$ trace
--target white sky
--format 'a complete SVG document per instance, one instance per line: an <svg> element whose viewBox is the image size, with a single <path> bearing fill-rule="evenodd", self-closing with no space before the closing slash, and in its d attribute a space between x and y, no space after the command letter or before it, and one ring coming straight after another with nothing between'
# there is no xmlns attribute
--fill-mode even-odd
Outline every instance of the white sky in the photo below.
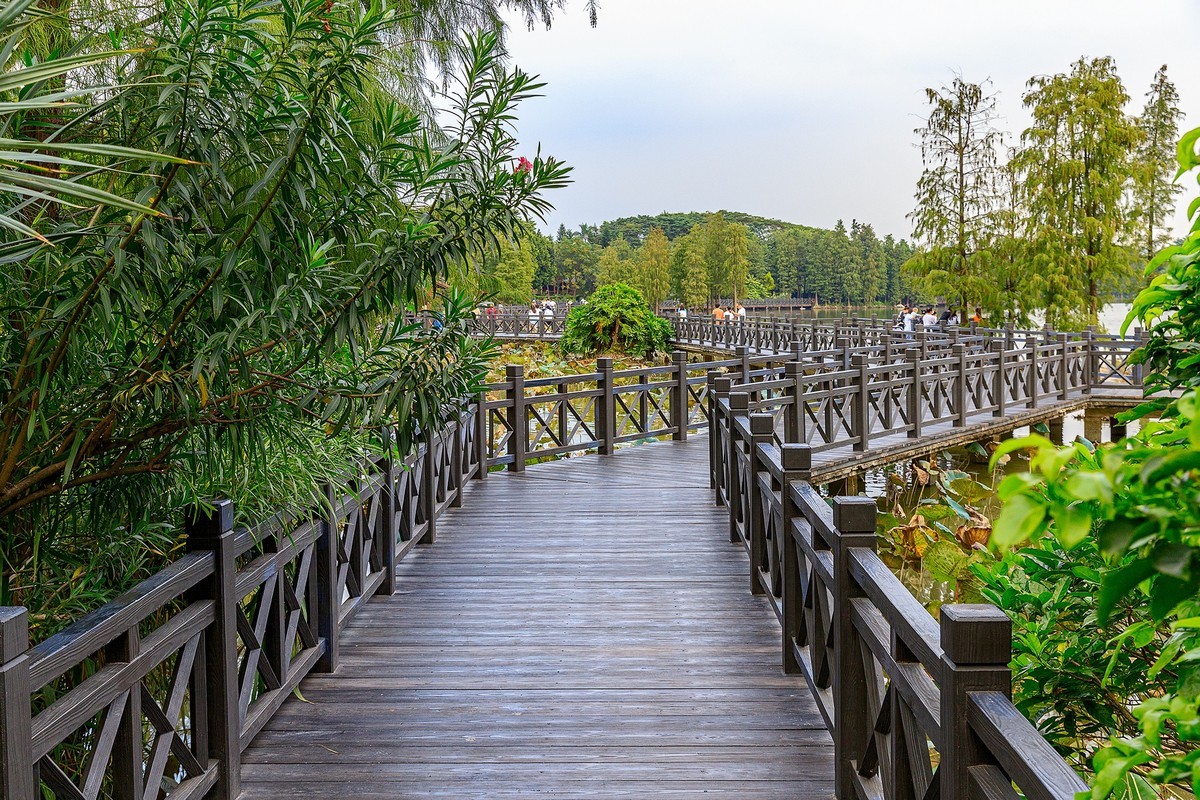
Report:
<svg viewBox="0 0 1200 800"><path fill-rule="evenodd" d="M990 78L999 94L1000 127L1018 135L1027 122L1020 98L1029 76L1066 71L1078 56L1113 55L1137 113L1156 69L1166 62L1187 116L1180 131L1200 125L1200 51L1193 38L1200 25L1198 0L891 0L743 0L603 0L598 27L591 29L581 0L573 0L548 31L514 24L508 44L515 63L548 82L544 97L529 101L519 110L521 144L531 156L535 145L575 166L574 185L549 195L557 208L545 227L550 231L634 214L729 209L829 228L839 218L870 222L879 234L906 235L920 160L913 131L925 111L923 88L948 83L956 69L970 82ZM1185 185L1175 226L1178 233L1185 231L1183 210L1197 190L1194 180Z"/></svg>

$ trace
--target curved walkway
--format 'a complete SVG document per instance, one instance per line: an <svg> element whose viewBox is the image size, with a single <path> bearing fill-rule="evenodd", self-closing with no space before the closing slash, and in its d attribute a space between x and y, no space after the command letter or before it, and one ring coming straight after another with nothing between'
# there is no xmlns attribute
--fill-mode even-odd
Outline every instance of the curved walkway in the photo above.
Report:
<svg viewBox="0 0 1200 800"><path fill-rule="evenodd" d="M826 798L832 796L833 747L802 676L781 673L778 627L766 601L747 592L745 551L729 542L727 514L713 505L708 485L706 436L687 443L663 443L537 466L520 475L495 473L472 486L466 504L442 517L437 544L400 565L398 594L366 604L342 636L340 669L330 675L311 675L244 753L243 798L643 798Z"/></svg>

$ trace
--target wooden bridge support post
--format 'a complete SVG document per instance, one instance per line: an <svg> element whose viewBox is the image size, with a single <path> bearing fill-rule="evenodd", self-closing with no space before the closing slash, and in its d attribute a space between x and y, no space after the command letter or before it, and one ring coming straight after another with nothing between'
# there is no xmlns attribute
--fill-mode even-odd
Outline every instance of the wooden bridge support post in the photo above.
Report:
<svg viewBox="0 0 1200 800"><path fill-rule="evenodd" d="M675 429L672 436L674 441L686 441L688 437L689 416L688 365L688 354L683 351L674 351L671 358L675 369L675 381L671 389L670 406L671 419L670 425Z"/></svg>
<svg viewBox="0 0 1200 800"><path fill-rule="evenodd" d="M524 472L528 442L528 424L524 386L524 365L507 365L505 369L505 381L511 385L507 392L510 434L508 440L508 454L512 457L507 469L511 472Z"/></svg>
<svg viewBox="0 0 1200 800"><path fill-rule="evenodd" d="M996 408L992 414L997 417L1002 417L1006 415L1007 396L1006 361L1006 348L1004 342L994 338L989 345L995 362L995 371L992 377L993 394Z"/></svg>
<svg viewBox="0 0 1200 800"><path fill-rule="evenodd" d="M739 543L738 520L742 507L739 454L745 447L737 427L737 418L749 416L749 395L744 392L731 392L728 396L730 418L726 422L728 430L728 446L726 463L729 471L728 475L724 476L729 514L730 543Z"/></svg>
<svg viewBox="0 0 1200 800"><path fill-rule="evenodd" d="M851 346L849 337L839 336L834 339L835 348L838 352L837 357L840 362L841 369L848 370L851 366Z"/></svg>
<svg viewBox="0 0 1200 800"><path fill-rule="evenodd" d="M867 676L852 617L852 600L865 594L850 574L851 552L853 548L876 549L876 503L868 497L835 497L833 501L834 541L830 542L833 556L832 617L834 648L833 690L834 700L835 793L838 800L851 800L857 796L854 783L855 761L871 734L874 722L868 699Z"/></svg>
<svg viewBox="0 0 1200 800"><path fill-rule="evenodd" d="M795 644L803 625L804 613L799 561L792 533L793 521L802 515L791 495L789 487L795 481L809 481L811 477L811 448L806 444L788 441L781 445L781 461L783 469L783 479L781 484L782 524L777 534L783 538L781 565L782 587L781 605L782 617L782 667L786 674L797 674L801 672L801 667L796 655Z"/></svg>
<svg viewBox="0 0 1200 800"><path fill-rule="evenodd" d="M851 398L853 449L857 452L862 452L868 450L870 437L869 424L870 396L869 379L869 359L863 352L852 355L851 366L855 371L852 380L852 384L854 391Z"/></svg>
<svg viewBox="0 0 1200 800"><path fill-rule="evenodd" d="M749 443L750 453L750 471L747 483L750 494L748 506L750 510L749 519L745 521L749 547L750 569L750 589L752 594L764 594L766 589L760 580L760 573L768 563L766 538L766 534L762 520L762 496L758 486L759 476L766 471L761 468L758 456L759 445L768 445L772 442L774 431L774 419L771 413L756 413L749 416L751 439Z"/></svg>
<svg viewBox="0 0 1200 800"><path fill-rule="evenodd" d="M613 359L606 357L597 359L597 371L600 375L597 385L599 395L596 400L596 431L599 442L599 454L604 455L611 455L615 449L615 404L613 369Z"/></svg>
<svg viewBox="0 0 1200 800"><path fill-rule="evenodd" d="M1110 442L1117 442L1127 437L1127 424L1115 416L1109 418L1110 438Z"/></svg>
<svg viewBox="0 0 1200 800"><path fill-rule="evenodd" d="M940 608L940 636L943 653L940 688L940 715L943 746L940 750L939 781L939 800L967 800L970 796L970 767L992 763L986 747L972 730L968 720L970 703L969 694L975 692L998 692L1008 696L1011 692L1011 675L1008 666L1011 656L1012 623L1002 610L992 605L947 604Z"/></svg>
<svg viewBox="0 0 1200 800"><path fill-rule="evenodd" d="M953 381L955 412L953 427L966 427L968 415L968 390L966 345L956 342L951 347L953 357L955 361L956 374Z"/></svg>
<svg viewBox="0 0 1200 800"><path fill-rule="evenodd" d="M907 393L907 414L909 425L907 437L911 439L919 439L922 434L922 395L923 377L921 373L922 361L919 349L909 348L905 354L905 359L909 366L911 384Z"/></svg>
<svg viewBox="0 0 1200 800"><path fill-rule="evenodd" d="M240 792L241 740L236 614L239 601L235 591L234 508L232 500L223 499L212 502L211 509L193 505L186 515L185 539L188 552L211 552L213 557L213 574L189 593L189 599L205 599L213 601L215 620L204 630L202 642L204 667L193 672L192 698L205 698L193 706L193 730L204 733L195 737L196 754L203 765L216 761L217 781L213 794L220 798L236 798ZM336 662L337 616L338 608L336 603L332 608L318 609L318 636L326 638L326 651L315 668L319 672L331 657ZM336 531L323 524L321 535L331 556ZM336 585L336 563L327 577ZM318 566L318 584L322 574Z"/></svg>
<svg viewBox="0 0 1200 800"><path fill-rule="evenodd" d="M740 345L735 348L734 352L735 358L740 359L740 378L739 383L746 384L750 383L750 356L747 346Z"/></svg>
<svg viewBox="0 0 1200 800"><path fill-rule="evenodd" d="M1069 337L1065 332L1057 334L1058 355L1057 374L1058 378L1059 388L1058 398L1061 400L1067 400L1070 394L1068 377L1069 377L1068 361Z"/></svg>
<svg viewBox="0 0 1200 800"><path fill-rule="evenodd" d="M22 607L2 607L0 611L0 796L9 800L34 800L38 795L32 763L32 719L28 648L28 611Z"/></svg>

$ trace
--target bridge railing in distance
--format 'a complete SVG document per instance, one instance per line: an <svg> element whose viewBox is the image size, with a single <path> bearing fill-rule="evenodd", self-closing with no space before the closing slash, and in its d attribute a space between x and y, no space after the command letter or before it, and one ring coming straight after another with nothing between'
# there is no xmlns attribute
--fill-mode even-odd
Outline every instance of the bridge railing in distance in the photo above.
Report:
<svg viewBox="0 0 1200 800"><path fill-rule="evenodd" d="M30 648L27 610L14 607L0 609L0 795L7 800L33 800L47 795L64 798L236 798L239 789L241 753L310 671L332 671L338 663L338 637L346 624L369 597L395 592L395 564L416 545L434 542L438 516L461 501L464 482L484 473L476 441L475 406L466 406L401 461L368 460L357 473L328 487L322 508L282 513L251 528L235 527L233 503L223 499L192 510L186 531L186 554L129 591Z"/></svg>
<svg viewBox="0 0 1200 800"><path fill-rule="evenodd" d="M587 450L609 455L622 443L655 439L686 440L689 433L708 427L708 373L713 370L738 376L739 381L763 381L782 374L783 364L791 356L765 355L753 356L744 348L736 348L732 358L692 363L686 353L677 350L666 364L617 371L611 358L598 358L594 373L527 379L522 365L508 365L503 381L488 384L478 399L478 434L481 456L489 467L502 466L519 473L530 459L558 457Z"/></svg>
<svg viewBox="0 0 1200 800"><path fill-rule="evenodd" d="M956 345L963 345L969 353L991 352L998 341L1008 350L1044 348L1065 338L1069 344L1087 355L1086 367L1093 385L1141 388L1143 375L1141 365L1130 364L1130 355L1145 343L1146 334L1138 328L1129 338L1087 331L1064 333L1047 330L948 326L905 332L896 328L890 320L864 319L797 321L763 318L717 322L708 318L670 319L677 344L732 351L736 347L746 347L751 354L778 354L799 349L807 352L838 351L844 354L847 366L852 355L862 353L874 358L904 350L917 349L923 358L952 352Z"/></svg>
<svg viewBox="0 0 1200 800"><path fill-rule="evenodd" d="M1011 800L1019 796L1040 800L1071 800L1088 786L1011 702L1011 622L1001 610L991 605L946 604L935 620L876 554L876 504L867 497L835 497L830 504L811 484L813 447L796 439L794 424L786 426L780 441L777 418L770 410L754 411L751 392L718 393L714 421L716 498L728 508L731 540L748 550L751 591L767 598L781 625L781 662L786 673L803 673L835 744L836 798L896 800L937 796L942 800Z"/></svg>

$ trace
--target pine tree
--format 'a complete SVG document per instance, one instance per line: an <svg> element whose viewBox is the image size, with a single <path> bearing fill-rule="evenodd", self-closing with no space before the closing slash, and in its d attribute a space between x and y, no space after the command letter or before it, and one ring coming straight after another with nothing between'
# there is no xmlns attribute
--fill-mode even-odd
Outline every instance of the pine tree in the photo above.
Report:
<svg viewBox="0 0 1200 800"><path fill-rule="evenodd" d="M1013 165L1023 173L1023 193L1029 213L1029 234L1035 283L1049 322L1059 327L1074 327L1095 322L1104 299L1135 272L1130 254L1122 245L1132 228L1123 200L1132 175L1132 155L1141 136L1135 123L1122 110L1129 99L1111 57L1075 61L1069 73L1030 79L1024 101L1034 121L1022 136L1022 147Z"/></svg>
<svg viewBox="0 0 1200 800"><path fill-rule="evenodd" d="M671 250L670 243L662 229L655 227L649 232L638 251L637 264L637 286L641 291L647 303L657 311L663 300L667 297L671 284L670 268L671 262Z"/></svg>
<svg viewBox="0 0 1200 800"><path fill-rule="evenodd" d="M1147 97L1147 101L1138 123L1142 136L1136 152L1134 171L1134 197L1139 255L1147 262L1161 249L1171 241L1167 221L1174 215L1176 195L1183 189L1173 181L1176 165L1176 143L1179 137L1179 124L1184 115L1178 107L1179 97L1175 85L1167 78L1167 68L1164 64L1157 72Z"/></svg>
<svg viewBox="0 0 1200 800"><path fill-rule="evenodd" d="M995 205L999 147L1003 136L994 128L996 99L983 84L968 83L956 76L949 87L925 90L931 109L925 124L914 132L920 137L924 170L918 182L915 209L910 215L920 249L906 265L927 294L945 296L948 302L963 311L988 290L982 263L991 238L991 215Z"/></svg>

